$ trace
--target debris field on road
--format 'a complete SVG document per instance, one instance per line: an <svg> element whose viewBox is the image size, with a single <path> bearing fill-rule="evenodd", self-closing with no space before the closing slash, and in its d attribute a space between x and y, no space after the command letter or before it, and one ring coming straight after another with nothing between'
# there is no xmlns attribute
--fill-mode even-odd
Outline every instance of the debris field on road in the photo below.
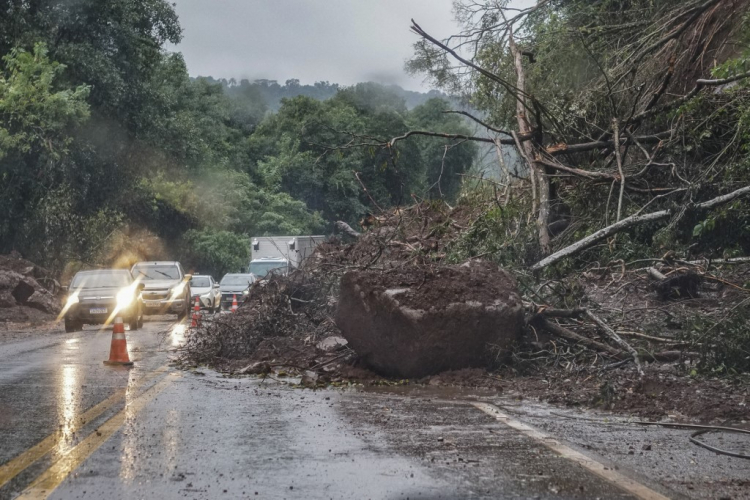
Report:
<svg viewBox="0 0 750 500"><path fill-rule="evenodd" d="M450 258L451 250L489 207L485 204L460 204L453 209L441 203L427 202L383 213L362 235L352 230L319 246L301 270L254 285L235 314L220 315L189 332L180 362L184 366L207 365L228 373L298 375L306 385L324 385L329 383L400 384L406 377L413 383L494 388L519 397L534 397L562 404L597 407L657 418L669 415L721 421L750 420L748 385L742 376L716 379L696 374L693 367L707 351L683 335L695 313L716 317L746 298L746 293L730 285L747 271L730 266L709 271L700 262L688 266L667 260L633 271L618 263L589 270L575 277L539 283L522 272L513 271L525 311L525 324L517 342L506 342L515 335L514 319L496 328L494 343L468 321L454 328L462 343L475 334L485 348L479 352L473 348L471 359L454 365L430 349L441 342L417 342L404 333L411 327L403 314L369 316L361 312L344 313L356 300L354 285L373 296L367 300L381 300L389 289L393 306L405 299L409 309L420 302L443 309L453 300L471 302L471 287ZM700 296L667 297L646 271L655 266L668 277L697 272L701 275ZM516 307L512 285L503 290L486 281L509 274L479 257L466 261L485 269L486 279L478 281L494 300L502 300L512 309ZM321 339L346 337L348 343L328 352L319 348ZM380 350L375 342L361 342L366 339L386 339ZM544 303L567 306L559 310ZM567 298L577 293L575 302Z"/></svg>

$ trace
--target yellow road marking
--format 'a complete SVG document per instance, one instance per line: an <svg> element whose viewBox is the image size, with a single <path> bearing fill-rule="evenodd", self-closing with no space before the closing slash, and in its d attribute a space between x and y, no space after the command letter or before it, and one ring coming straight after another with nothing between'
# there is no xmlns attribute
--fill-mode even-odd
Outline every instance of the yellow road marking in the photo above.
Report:
<svg viewBox="0 0 750 500"><path fill-rule="evenodd" d="M114 434L119 430L128 418L135 417L147 404L176 378L177 373L171 373L139 396L122 410L100 426L97 432L92 433L67 453L41 475L18 496L16 500L38 500L47 499L56 488L79 466Z"/></svg>
<svg viewBox="0 0 750 500"><path fill-rule="evenodd" d="M563 457L579 464L590 471L640 499L649 500L669 500L667 497L615 471L579 452L568 447L549 435L512 418L493 405L484 403L471 403L478 409L492 416L497 420L537 441Z"/></svg>
<svg viewBox="0 0 750 500"><path fill-rule="evenodd" d="M0 488L6 484L21 472L59 445L64 436L60 431L50 435L12 460L0 466ZM96 418L120 402L126 395L128 390L133 391L167 370L167 365L163 365L145 377L132 387L119 389L109 397L91 408L78 417L78 424L74 423L70 430L76 432L87 423Z"/></svg>

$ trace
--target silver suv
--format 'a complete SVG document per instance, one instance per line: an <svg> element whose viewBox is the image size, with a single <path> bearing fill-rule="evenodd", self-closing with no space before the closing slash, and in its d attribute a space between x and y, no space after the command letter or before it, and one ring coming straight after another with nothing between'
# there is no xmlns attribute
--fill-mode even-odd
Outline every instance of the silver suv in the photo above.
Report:
<svg viewBox="0 0 750 500"><path fill-rule="evenodd" d="M191 294L190 283L191 275L187 275L179 262L171 261L153 261L149 262L138 262L130 269L134 279L146 285L141 294L143 305L143 313L147 315L164 314L177 314L179 320L189 315Z"/></svg>

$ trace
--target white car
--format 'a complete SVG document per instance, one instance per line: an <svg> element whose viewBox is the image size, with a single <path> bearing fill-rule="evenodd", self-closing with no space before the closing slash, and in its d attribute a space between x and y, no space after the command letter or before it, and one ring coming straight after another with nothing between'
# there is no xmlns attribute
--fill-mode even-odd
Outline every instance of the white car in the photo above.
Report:
<svg viewBox="0 0 750 500"><path fill-rule="evenodd" d="M191 309L193 308L197 297L199 302L199 307L213 313L219 310L221 298L220 285L209 275L193 275L190 281L190 286L192 294L191 301Z"/></svg>

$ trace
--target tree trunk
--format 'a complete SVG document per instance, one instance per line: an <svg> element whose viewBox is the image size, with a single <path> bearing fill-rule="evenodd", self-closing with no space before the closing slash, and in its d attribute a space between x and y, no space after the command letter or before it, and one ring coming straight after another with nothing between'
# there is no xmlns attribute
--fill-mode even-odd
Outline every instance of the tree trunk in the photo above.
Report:
<svg viewBox="0 0 750 500"><path fill-rule="evenodd" d="M548 230L550 210L550 182L546 174L545 166L537 160L538 156L533 141L526 141L520 145L521 151L518 152L527 160L532 178L532 186L536 178L538 202L533 200L532 206L538 206L537 223L539 244L544 254L550 254L550 235ZM522 53L515 44L512 27L509 33L509 45L514 61L517 77L516 88L517 86L516 105L519 134L523 136L532 133L532 129L527 118L525 86L525 73L522 63Z"/></svg>

